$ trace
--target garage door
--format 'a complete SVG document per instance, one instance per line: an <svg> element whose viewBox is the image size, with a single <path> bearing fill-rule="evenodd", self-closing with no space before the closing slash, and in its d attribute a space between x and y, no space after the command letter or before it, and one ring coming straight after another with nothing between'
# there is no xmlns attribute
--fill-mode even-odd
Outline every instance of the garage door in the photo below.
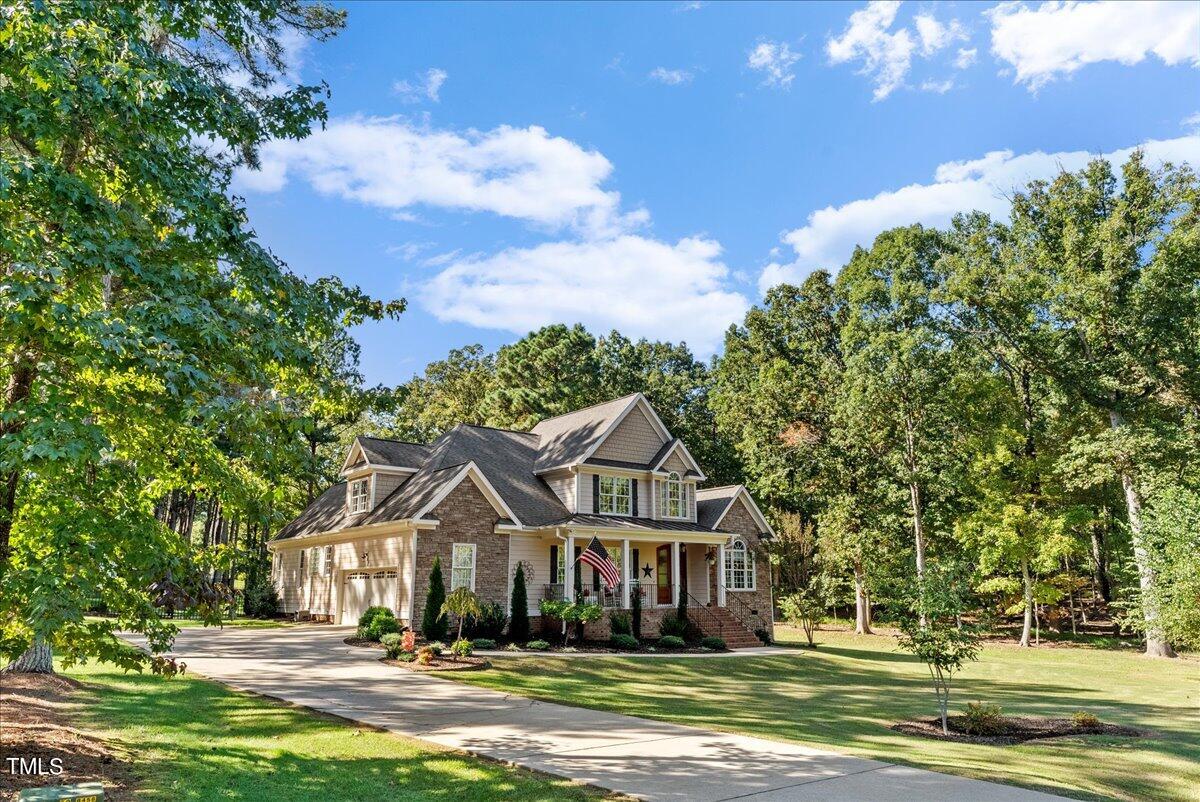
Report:
<svg viewBox="0 0 1200 802"><path fill-rule="evenodd" d="M343 575L343 585L341 595L341 609L340 624L356 625L359 617L369 606L381 606L396 610L397 569L358 570L348 572Z"/></svg>

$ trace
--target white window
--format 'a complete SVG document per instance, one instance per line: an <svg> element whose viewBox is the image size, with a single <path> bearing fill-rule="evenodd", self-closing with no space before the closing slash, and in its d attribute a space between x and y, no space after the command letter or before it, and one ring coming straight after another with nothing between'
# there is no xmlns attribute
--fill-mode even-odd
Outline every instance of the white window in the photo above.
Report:
<svg viewBox="0 0 1200 802"><path fill-rule="evenodd" d="M726 550L725 587L730 590L755 590L755 555L742 540L735 540Z"/></svg>
<svg viewBox="0 0 1200 802"><path fill-rule="evenodd" d="M552 579L552 584L565 584L566 568L566 548L563 544L555 548L557 556L554 576Z"/></svg>
<svg viewBox="0 0 1200 802"><path fill-rule="evenodd" d="M315 575L322 573L321 568L319 564L320 560L321 551L320 547L312 547L308 549L309 554L308 559L310 573Z"/></svg>
<svg viewBox="0 0 1200 802"><path fill-rule="evenodd" d="M326 576L331 576L333 563L333 545L329 545L324 547L322 558L322 573Z"/></svg>
<svg viewBox="0 0 1200 802"><path fill-rule="evenodd" d="M473 591L475 582L475 570L476 544L454 543L452 550L452 563L450 588L451 592L461 587L466 587Z"/></svg>
<svg viewBox="0 0 1200 802"><path fill-rule="evenodd" d="M632 507L632 482L631 478L621 477L601 476L599 480L599 498L598 511L603 514L630 515Z"/></svg>
<svg viewBox="0 0 1200 802"><path fill-rule="evenodd" d="M351 514L361 513L367 511L369 505L370 489L370 477L358 479L351 482L349 488L349 510Z"/></svg>
<svg viewBox="0 0 1200 802"><path fill-rule="evenodd" d="M687 496L685 487L678 473L671 472L665 481L663 487L663 510L664 517L677 518L687 518Z"/></svg>

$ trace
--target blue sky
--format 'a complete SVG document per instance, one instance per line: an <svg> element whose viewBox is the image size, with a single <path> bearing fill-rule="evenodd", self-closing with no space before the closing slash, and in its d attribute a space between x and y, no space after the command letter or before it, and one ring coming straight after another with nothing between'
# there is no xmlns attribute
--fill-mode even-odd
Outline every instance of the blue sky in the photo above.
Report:
<svg viewBox="0 0 1200 802"><path fill-rule="evenodd" d="M364 326L357 333L369 382L401 382L452 347L479 342L492 349L548 322L582 322L592 330L687 342L704 358L719 350L722 331L779 280L799 280L816 266L837 270L854 246L888 227L913 222L942 225L953 211L979 207L1003 216L1006 194L1024 181L1079 166L1089 153L1122 155L1144 143L1152 158L1200 162L1200 2L1152 4L754 4L746 3L480 4L350 3L347 29L333 41L296 50L298 77L330 84L330 126L302 143L273 143L263 150L263 170L236 180L261 239L297 271L308 276L335 274L379 297L406 297L411 305L400 321Z"/></svg>

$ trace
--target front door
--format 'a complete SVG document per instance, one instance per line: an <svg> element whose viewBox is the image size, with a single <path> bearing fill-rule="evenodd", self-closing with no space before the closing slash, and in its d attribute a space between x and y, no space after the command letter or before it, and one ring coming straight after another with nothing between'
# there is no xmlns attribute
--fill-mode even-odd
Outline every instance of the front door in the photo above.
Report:
<svg viewBox="0 0 1200 802"><path fill-rule="evenodd" d="M670 583L672 573L671 548L670 544L657 547L657 563L656 570L657 592L657 605L670 605L672 601L672 591Z"/></svg>

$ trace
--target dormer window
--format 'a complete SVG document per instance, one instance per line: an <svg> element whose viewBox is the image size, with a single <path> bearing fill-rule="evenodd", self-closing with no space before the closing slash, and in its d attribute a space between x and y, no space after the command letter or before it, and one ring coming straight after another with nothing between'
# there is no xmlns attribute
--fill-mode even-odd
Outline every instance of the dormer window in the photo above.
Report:
<svg viewBox="0 0 1200 802"><path fill-rule="evenodd" d="M598 510L600 514L630 515L632 508L632 479L624 477L600 476L599 481Z"/></svg>
<svg viewBox="0 0 1200 802"><path fill-rule="evenodd" d="M348 496L348 506L350 514L359 514L367 511L369 507L370 497L370 477L354 480L349 483Z"/></svg>
<svg viewBox="0 0 1200 802"><path fill-rule="evenodd" d="M664 483L663 504L665 517L676 518L682 518L687 517L687 500L685 487L679 474L671 471Z"/></svg>

